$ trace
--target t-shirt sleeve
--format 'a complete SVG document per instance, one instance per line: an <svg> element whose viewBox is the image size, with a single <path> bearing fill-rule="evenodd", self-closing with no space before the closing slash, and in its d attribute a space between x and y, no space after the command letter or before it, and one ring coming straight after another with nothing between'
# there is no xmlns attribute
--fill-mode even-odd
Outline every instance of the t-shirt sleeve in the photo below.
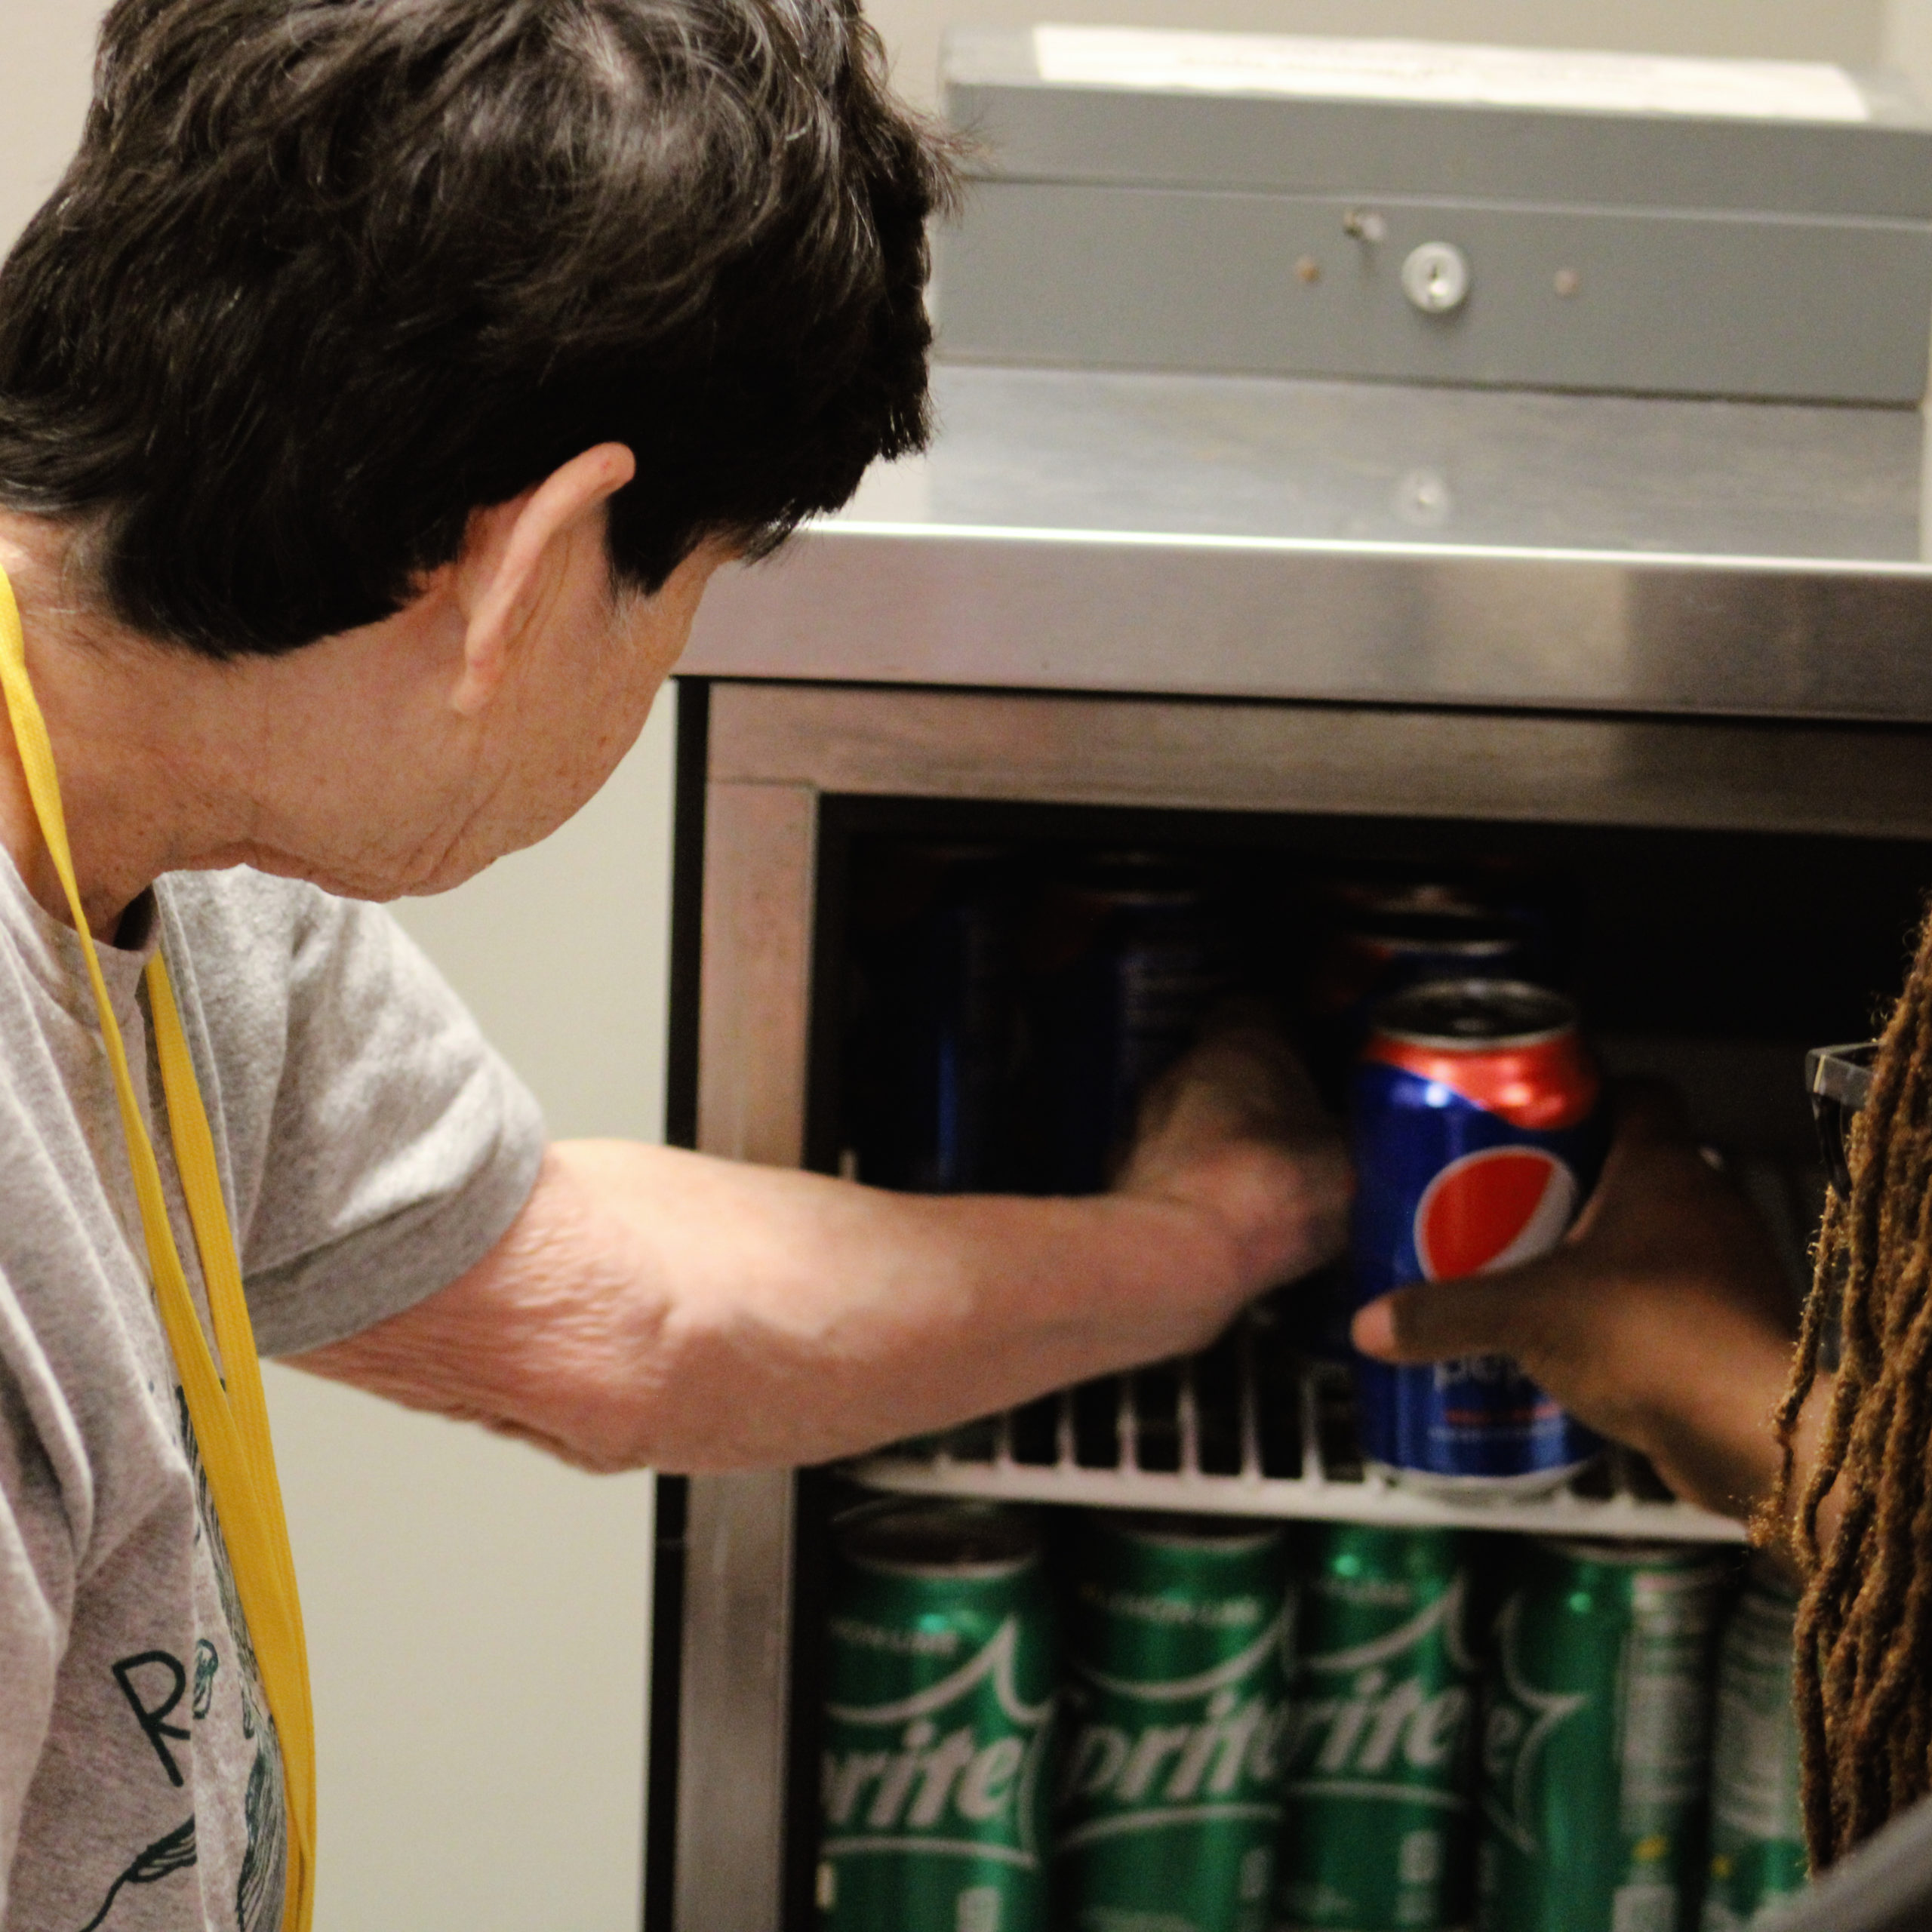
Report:
<svg viewBox="0 0 1932 1932"><path fill-rule="evenodd" d="M546 1143L540 1109L434 968L386 911L303 888L283 917L288 1003L271 1091L262 1095L260 1121L232 1121L252 1173L233 1176L243 1206L242 1260L258 1345L264 1355L297 1352L343 1338L420 1302L453 1281L495 1245L530 1196ZM216 1054L250 1049L213 1011L205 1013ZM263 1073L266 1041L257 1038L254 1057L229 1090L244 1097Z"/></svg>

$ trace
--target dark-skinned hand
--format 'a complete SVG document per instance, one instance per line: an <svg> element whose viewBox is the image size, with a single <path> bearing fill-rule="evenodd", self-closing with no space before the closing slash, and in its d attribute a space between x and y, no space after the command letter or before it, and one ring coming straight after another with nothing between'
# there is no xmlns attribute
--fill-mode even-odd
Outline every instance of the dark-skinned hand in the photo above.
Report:
<svg viewBox="0 0 1932 1932"><path fill-rule="evenodd" d="M1702 1157L1678 1102L1667 1088L1634 1084L1619 1093L1615 1137L1599 1185L1566 1241L1547 1257L1506 1272L1409 1287L1369 1304L1355 1315L1353 1339L1364 1352L1390 1362L1420 1363L1481 1353L1507 1354L1586 1424L1645 1454L1676 1495L1728 1515L1746 1517L1769 1494L1779 1463L1771 1419L1789 1376L1796 1321L1788 1281L1761 1220L1733 1183Z"/></svg>

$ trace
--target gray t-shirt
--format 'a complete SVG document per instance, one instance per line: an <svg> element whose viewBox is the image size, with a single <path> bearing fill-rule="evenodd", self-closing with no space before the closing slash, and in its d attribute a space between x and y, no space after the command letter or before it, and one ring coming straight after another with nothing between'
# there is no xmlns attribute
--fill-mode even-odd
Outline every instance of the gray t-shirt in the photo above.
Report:
<svg viewBox="0 0 1932 1932"><path fill-rule="evenodd" d="M271 1932L281 1923L285 1846L280 1759L148 1278L132 1182L77 938L35 903L0 852L0 1926L9 1932ZM531 1193L544 1140L535 1103L486 1045L460 1004L386 913L242 869L165 878L134 921L146 943L102 951L103 966L149 1114L183 1263L201 1300L199 1262L180 1196L146 1023L141 971L158 940L168 958L217 1146L261 1353L298 1352L354 1333L445 1286L494 1244Z"/></svg>

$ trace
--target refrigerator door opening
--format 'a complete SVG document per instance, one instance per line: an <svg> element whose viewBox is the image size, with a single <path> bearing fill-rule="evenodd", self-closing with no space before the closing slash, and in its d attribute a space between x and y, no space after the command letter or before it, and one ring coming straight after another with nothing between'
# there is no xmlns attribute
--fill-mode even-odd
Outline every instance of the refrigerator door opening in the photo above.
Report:
<svg viewBox="0 0 1932 1932"><path fill-rule="evenodd" d="M907 1183L867 1170L866 1033L879 1015L865 978L894 867L922 854L1018 879L1022 895L1098 862L1192 874L1241 928L1235 947L1290 962L1272 992L1288 1014L1320 961L1307 910L1340 882L1377 881L1445 897L1473 878L1515 892L1543 974L1574 993L1608 1072L1671 1078L1685 1092L1694 1122L1761 1207L1800 1293L1820 1182L1801 1076L1807 1047L1863 1035L1897 988L1932 865L1932 755L1919 734L1883 728L718 683L687 694L681 808L704 828L684 847L689 1106L698 1144L716 1153ZM1674 1502L1638 1460L1614 1453L1552 1494L1492 1505L1440 1502L1365 1472L1352 1447L1339 1365L1312 1358L1291 1291L1263 1302L1204 1355L1069 1390L823 1474L757 1473L691 1481L678 1613L676 1720L654 1727L659 1770L647 1924L691 1932L817 1925L825 1909L819 1809L825 1609L836 1511L886 1493L1049 1506L1048 1524L1149 1510L1255 1524L1292 1520L1630 1540L1654 1549L1737 1547L1737 1527Z"/></svg>

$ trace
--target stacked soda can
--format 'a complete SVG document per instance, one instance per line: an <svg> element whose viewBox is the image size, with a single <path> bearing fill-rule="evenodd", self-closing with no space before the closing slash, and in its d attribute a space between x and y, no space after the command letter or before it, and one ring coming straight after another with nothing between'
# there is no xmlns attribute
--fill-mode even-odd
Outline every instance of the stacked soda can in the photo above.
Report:
<svg viewBox="0 0 1932 1932"><path fill-rule="evenodd" d="M1791 1601L1764 1574L1736 1598L1734 1559L1706 1549L1534 1540L1451 1531L1086 1514L1062 1518L980 1505L910 1500L862 1509L838 1533L829 1635L819 1903L826 1932L1734 1932L1804 1881L1788 1699ZM1712 1761L1712 1679L1721 1686Z"/></svg>
<svg viewBox="0 0 1932 1932"><path fill-rule="evenodd" d="M1131 1137L1138 1103L1149 1084L1186 1050L1233 975L1230 942L1210 895L1192 867L1158 853L1104 852L1054 860L981 847L891 843L869 851L857 867L846 1078L848 1119L860 1179L908 1191L1093 1192L1103 1189Z"/></svg>
<svg viewBox="0 0 1932 1932"><path fill-rule="evenodd" d="M1285 1534L1274 1525L1170 1518L1118 1518L1096 1514L1075 1528L1066 1585L1066 1743L1057 1791L1056 1874L1062 1924L1100 1931L1140 1924L1225 1932L1265 1932L1283 1814L1291 1612Z"/></svg>
<svg viewBox="0 0 1932 1932"><path fill-rule="evenodd" d="M1199 879L1191 869L1159 854L1101 854L1056 870L1041 890L1032 935L1035 981L1031 997L1035 1094L1030 1109L1034 1145L1031 1162L1039 1185L1049 1192L1078 1195L1102 1190L1131 1136L1138 1102L1150 1084L1184 1053L1232 977L1226 940Z"/></svg>
<svg viewBox="0 0 1932 1932"><path fill-rule="evenodd" d="M1506 1593L1497 1617L1484 1717L1481 1787L1483 1818L1475 1921L1479 1932L1682 1932L1693 1921L1703 1872L1713 1655L1734 1566L1706 1549L1537 1541L1511 1546Z"/></svg>
<svg viewBox="0 0 1932 1932"><path fill-rule="evenodd" d="M1701 1932L1740 1932L1807 1883L1808 1867L1800 1801L1799 1742L1793 1709L1792 1663L1795 1598L1777 1569L1761 1558L1755 1564L1727 1622L1720 1653L1711 1787L1710 1854Z"/></svg>
<svg viewBox="0 0 1932 1932"><path fill-rule="evenodd" d="M1468 1923L1481 1613L1474 1555L1480 1540L1454 1531L1339 1524L1299 1527L1293 1534L1298 1614L1292 1719L1287 1747L1288 1796L1273 1926L1280 1932L1446 1932Z"/></svg>
<svg viewBox="0 0 1932 1932"><path fill-rule="evenodd" d="M816 1894L823 1926L844 1932L1044 1932L1050 1924L1047 1768L1057 1674L1054 1614L1039 1522L1029 1513L978 1504L891 1503L857 1512L835 1531L827 1637L821 1836Z"/></svg>
<svg viewBox="0 0 1932 1932"><path fill-rule="evenodd" d="M1467 905L1360 911L1337 929L1330 940L1310 1000L1317 1014L1332 1013L1342 1036L1360 1041L1376 1003L1409 986L1439 979L1523 979L1530 951L1521 933L1507 921Z"/></svg>
<svg viewBox="0 0 1932 1932"><path fill-rule="evenodd" d="M855 1148L860 1176L874 1185L924 1192L998 1191L1016 1183L1013 1087L1023 1041L1021 968L1018 939L1021 890L1009 858L994 848L894 845L875 854L862 875L857 946L858 1021L851 1078Z"/></svg>
<svg viewBox="0 0 1932 1932"><path fill-rule="evenodd" d="M1516 876L1457 875L1433 868L1399 866L1356 870L1316 879L1301 897L1306 968L1299 1004L1305 1014L1308 1049L1318 1075L1333 1084L1359 1052L1378 1003L1412 986L1441 979L1504 979L1543 983L1556 964L1552 923L1533 882Z"/></svg>

